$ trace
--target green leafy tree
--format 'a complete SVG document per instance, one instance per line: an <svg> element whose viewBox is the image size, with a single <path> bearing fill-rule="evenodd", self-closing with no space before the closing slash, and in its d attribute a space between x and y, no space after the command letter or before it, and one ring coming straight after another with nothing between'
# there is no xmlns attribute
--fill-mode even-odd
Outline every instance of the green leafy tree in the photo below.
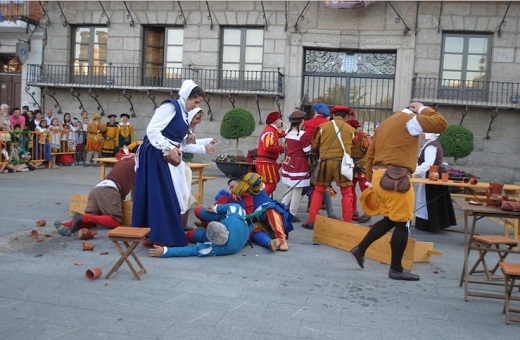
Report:
<svg viewBox="0 0 520 340"><path fill-rule="evenodd" d="M457 159L463 158L470 155L474 148L473 140L474 138L472 131L462 126L456 125L451 125L439 136L439 141L443 148L443 153L445 157L454 157L454 163L456 163Z"/></svg>
<svg viewBox="0 0 520 340"><path fill-rule="evenodd" d="M235 139L236 141L235 155L238 157L238 147L240 138L244 138L250 136L254 132L255 128L255 121L253 115L248 111L244 109L240 108L234 108L224 114L223 120L220 129L220 133L223 138L228 139Z"/></svg>

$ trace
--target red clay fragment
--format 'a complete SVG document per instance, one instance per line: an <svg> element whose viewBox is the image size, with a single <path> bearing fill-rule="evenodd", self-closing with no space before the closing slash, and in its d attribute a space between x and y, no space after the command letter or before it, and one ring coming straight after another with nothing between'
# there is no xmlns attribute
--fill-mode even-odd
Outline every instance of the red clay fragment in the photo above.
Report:
<svg viewBox="0 0 520 340"><path fill-rule="evenodd" d="M38 237L39 234L38 231L33 229L32 231L31 229L30 236L33 237Z"/></svg>
<svg viewBox="0 0 520 340"><path fill-rule="evenodd" d="M100 255L107 255L110 253L106 251L102 251L104 252L100 252Z"/></svg>
<svg viewBox="0 0 520 340"><path fill-rule="evenodd" d="M42 242L46 239L42 238L41 239L37 239L36 242Z"/></svg>
<svg viewBox="0 0 520 340"><path fill-rule="evenodd" d="M75 262L74 265L77 266L81 266L84 264L81 262Z"/></svg>
<svg viewBox="0 0 520 340"><path fill-rule="evenodd" d="M46 221L44 220L38 220L36 223L38 227L44 227L46 225Z"/></svg>

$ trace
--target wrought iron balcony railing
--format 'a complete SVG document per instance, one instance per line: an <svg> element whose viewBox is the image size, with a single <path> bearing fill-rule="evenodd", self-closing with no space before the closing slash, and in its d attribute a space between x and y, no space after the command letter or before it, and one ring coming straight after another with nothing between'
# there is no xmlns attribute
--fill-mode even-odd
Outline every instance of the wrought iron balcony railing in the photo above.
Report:
<svg viewBox="0 0 520 340"><path fill-rule="evenodd" d="M181 68L158 68L114 66L81 66L59 65L33 65L28 65L27 85L42 87L65 87L119 89L150 90L179 90L184 79L192 79L200 85L207 93L246 94L258 94L284 97L284 76L279 69L275 71L233 71L217 69Z"/></svg>
<svg viewBox="0 0 520 340"><path fill-rule="evenodd" d="M422 101L428 103L443 104L464 105L482 107L491 107L516 108L520 107L520 83L485 81L465 81L449 79L427 78L417 77L413 79L412 96L412 100Z"/></svg>
<svg viewBox="0 0 520 340"><path fill-rule="evenodd" d="M41 7L38 1L0 1L0 12L3 20L12 20L10 21L20 20L26 22L30 24L37 25L41 16Z"/></svg>

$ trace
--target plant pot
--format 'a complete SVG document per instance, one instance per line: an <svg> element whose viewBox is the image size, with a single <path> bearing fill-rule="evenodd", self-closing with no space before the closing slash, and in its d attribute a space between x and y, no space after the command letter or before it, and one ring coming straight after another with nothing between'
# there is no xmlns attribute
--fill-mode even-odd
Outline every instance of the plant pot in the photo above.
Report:
<svg viewBox="0 0 520 340"><path fill-rule="evenodd" d="M254 164L245 162L221 162L215 161L216 164L220 171L225 174L228 178L240 177L244 175L250 171L253 168Z"/></svg>
<svg viewBox="0 0 520 340"><path fill-rule="evenodd" d="M91 281L101 277L102 273L102 272L101 268L98 267L89 269L85 272L85 276L87 280Z"/></svg>
<svg viewBox="0 0 520 340"><path fill-rule="evenodd" d="M97 231L88 229L89 228L83 228L78 231L78 237L81 239L85 240L92 239L96 234L97 236Z"/></svg>

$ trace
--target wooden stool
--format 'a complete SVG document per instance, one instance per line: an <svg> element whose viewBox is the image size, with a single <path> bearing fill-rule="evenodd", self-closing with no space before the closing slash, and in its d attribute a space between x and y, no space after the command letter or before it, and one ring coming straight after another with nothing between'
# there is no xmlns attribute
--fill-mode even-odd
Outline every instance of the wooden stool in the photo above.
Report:
<svg viewBox="0 0 520 340"><path fill-rule="evenodd" d="M485 273L489 282L494 278L492 276L498 268L500 263L505 259L511 249L519 244L517 240L516 240L498 235L475 235L473 238L473 244L476 246L479 253L479 257L469 272L469 275L476 273ZM494 246L499 257L498 261L493 268L489 270L485 259L486 253ZM483 270L477 270L478 265L482 263ZM507 246L507 248L501 248L502 245Z"/></svg>
<svg viewBox="0 0 520 340"><path fill-rule="evenodd" d="M108 232L109 239L113 242L121 257L106 276L105 278L109 279L111 275L119 269L123 262L126 262L132 272L138 281L140 279L141 275L147 271L135 254L134 250L151 230L150 228L126 227L120 226ZM129 256L131 255L141 270L137 272L130 261ZM122 248L119 242L125 245L126 251Z"/></svg>
<svg viewBox="0 0 520 340"><path fill-rule="evenodd" d="M516 322L520 322L520 317L516 316L511 316L510 313L520 313L520 309L510 308L509 303L510 305L511 296L513 289L515 285L515 280L520 278L520 264L503 262L500 262L500 266L505 278L504 282L505 292L505 301L503 311L506 315L506 324L508 324L512 321Z"/></svg>

